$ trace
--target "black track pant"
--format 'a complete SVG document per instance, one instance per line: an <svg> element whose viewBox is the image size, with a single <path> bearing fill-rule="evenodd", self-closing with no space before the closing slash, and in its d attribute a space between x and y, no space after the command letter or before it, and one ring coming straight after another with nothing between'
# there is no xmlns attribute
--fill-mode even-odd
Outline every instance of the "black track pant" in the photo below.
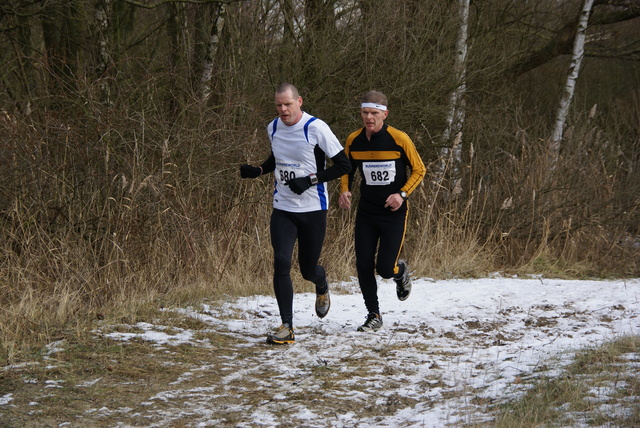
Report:
<svg viewBox="0 0 640 428"><path fill-rule="evenodd" d="M323 293L326 288L326 274L324 268L318 264L326 231L326 222L327 210L302 213L295 213L274 209L272 213L270 225L271 241L274 253L274 274L273 278L274 290L283 324L286 323L293 327L293 286L290 273L295 242L298 241L298 261L303 278L314 283L317 291Z"/></svg>
<svg viewBox="0 0 640 428"><path fill-rule="evenodd" d="M356 264L359 283L366 307L369 313L376 313L380 314L375 273L386 279L399 275L397 263L404 239L406 227L406 221L408 214L408 210L404 209L396 212L391 212L380 215L364 213L359 210L356 217L355 232L355 244Z"/></svg>

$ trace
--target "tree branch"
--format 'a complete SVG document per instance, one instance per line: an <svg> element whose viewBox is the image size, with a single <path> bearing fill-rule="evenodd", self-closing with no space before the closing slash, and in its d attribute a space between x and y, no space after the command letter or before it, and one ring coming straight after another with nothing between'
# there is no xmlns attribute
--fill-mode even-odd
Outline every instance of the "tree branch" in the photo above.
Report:
<svg viewBox="0 0 640 428"><path fill-rule="evenodd" d="M550 61L560 55L570 54L574 43L575 34L575 30L577 23L577 17L566 24L556 32L556 36L540 49L531 53L510 68L506 73L513 76L519 76L540 66ZM611 24L625 21L636 18L640 16L640 0L595 0L593 14L589 21L591 26Z"/></svg>
<svg viewBox="0 0 640 428"><path fill-rule="evenodd" d="M173 3L184 3L200 5L207 4L219 3L224 4L230 4L236 2L243 1L241 0L160 0L153 4L146 4L139 1L133 0L122 0L123 2L140 8L149 9L154 9L163 5Z"/></svg>

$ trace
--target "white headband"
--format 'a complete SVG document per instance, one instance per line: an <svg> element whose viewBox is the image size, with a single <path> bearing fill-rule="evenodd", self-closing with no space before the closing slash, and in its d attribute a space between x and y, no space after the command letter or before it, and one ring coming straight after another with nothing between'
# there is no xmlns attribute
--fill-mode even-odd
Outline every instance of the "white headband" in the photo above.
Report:
<svg viewBox="0 0 640 428"><path fill-rule="evenodd" d="M373 103L362 103L361 106L361 108L374 108L378 109L382 111L386 111L387 110L387 106L381 104Z"/></svg>

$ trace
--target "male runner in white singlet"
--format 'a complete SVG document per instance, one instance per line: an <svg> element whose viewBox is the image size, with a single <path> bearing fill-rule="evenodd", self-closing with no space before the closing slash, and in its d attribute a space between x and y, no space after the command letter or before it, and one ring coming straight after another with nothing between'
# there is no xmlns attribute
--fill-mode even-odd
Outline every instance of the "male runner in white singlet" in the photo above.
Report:
<svg viewBox="0 0 640 428"><path fill-rule="evenodd" d="M242 178L254 178L270 172L275 172L275 188L273 196L273 208L270 225L271 241L274 253L274 269L273 284L282 323L277 331L267 336L267 342L273 344L286 344L295 342L293 326L293 286L290 273L294 244L298 239L298 254L300 270L303 278L314 283L316 290L315 313L321 318L327 315L330 307L329 289L324 268L318 264L326 230L326 217L329 203L328 182L350 172L351 164L337 138L325 122L302 111L302 98L293 84L283 83L276 89L275 102L279 117L269 123L267 130L271 143L271 154L260 166L242 165L240 169ZM326 156L332 160L333 165L325 170Z"/></svg>

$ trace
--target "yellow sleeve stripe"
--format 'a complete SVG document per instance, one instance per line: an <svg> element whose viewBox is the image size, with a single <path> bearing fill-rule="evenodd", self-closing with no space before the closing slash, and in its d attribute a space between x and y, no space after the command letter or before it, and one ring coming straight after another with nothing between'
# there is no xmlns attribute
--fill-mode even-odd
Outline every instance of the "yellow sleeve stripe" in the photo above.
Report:
<svg viewBox="0 0 640 428"><path fill-rule="evenodd" d="M406 183L401 190L405 191L409 195L413 192L422 181L426 173L426 168L413 143L408 135L404 132L390 126L386 128L398 145L402 146L411 166L411 174Z"/></svg>
<svg viewBox="0 0 640 428"><path fill-rule="evenodd" d="M340 192L342 193L348 191L349 191L349 176L350 175L346 174L341 177L340 188L341 189Z"/></svg>

